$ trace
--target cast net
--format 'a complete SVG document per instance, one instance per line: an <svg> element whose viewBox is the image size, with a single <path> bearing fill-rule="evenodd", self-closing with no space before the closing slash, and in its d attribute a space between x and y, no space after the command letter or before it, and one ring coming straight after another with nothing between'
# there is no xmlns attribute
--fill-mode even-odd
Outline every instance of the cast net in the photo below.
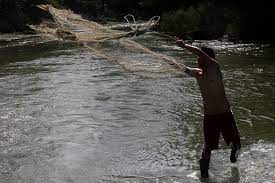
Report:
<svg viewBox="0 0 275 183"><path fill-rule="evenodd" d="M126 70L136 75L146 77L157 77L178 74L184 69L184 65L178 63L170 56L158 53L151 50L133 40L132 37L136 35L143 34L158 23L159 17L154 17L139 27L137 25L133 16L131 14L124 17L127 21L131 29L128 31L115 30L99 24L95 22L84 19L81 15L76 14L69 10L65 10L57 9L50 5L39 5L38 7L48 12L52 17L54 21L45 21L38 25L30 25L30 27L38 33L42 34L49 37L56 38L62 41L66 40L75 41L88 50L95 56L105 58L110 61L114 61ZM134 24L131 25L128 19L130 16L133 20Z"/></svg>

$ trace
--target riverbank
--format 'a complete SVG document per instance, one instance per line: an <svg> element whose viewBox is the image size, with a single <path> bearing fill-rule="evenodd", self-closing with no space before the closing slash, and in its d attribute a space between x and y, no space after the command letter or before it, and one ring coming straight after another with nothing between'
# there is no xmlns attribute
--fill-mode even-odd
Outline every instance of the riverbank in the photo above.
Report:
<svg viewBox="0 0 275 183"><path fill-rule="evenodd" d="M160 25L158 31L167 33L179 36L185 39L201 39L208 40L224 38L225 34L229 40L239 41L252 40L270 42L275 42L274 28L270 22L275 18L268 4L254 3L250 3L248 7L243 3L232 2L228 3L224 1L214 2L195 1L190 3L177 1L173 1L169 4L161 2L138 0L129 2L123 1L119 1L95 0L91 1L81 0L72 0L68 1L60 0L51 0L41 1L27 0L23 1L15 0L0 0L0 32L5 33L29 31L28 24L39 24L42 20L49 19L44 11L36 7L36 4L45 4L49 3L58 8L70 9L86 18L97 22L104 23L110 21L115 21L120 22L125 21L123 17L129 13L134 15L137 20L146 20L156 15L161 17ZM255 12L261 12L256 14Z"/></svg>
<svg viewBox="0 0 275 183"><path fill-rule="evenodd" d="M12 0L0 0L0 33L28 33L32 32L28 25L33 24L39 24L42 20L46 19L50 20L51 18L47 13L37 7L36 5L27 3L22 1Z"/></svg>

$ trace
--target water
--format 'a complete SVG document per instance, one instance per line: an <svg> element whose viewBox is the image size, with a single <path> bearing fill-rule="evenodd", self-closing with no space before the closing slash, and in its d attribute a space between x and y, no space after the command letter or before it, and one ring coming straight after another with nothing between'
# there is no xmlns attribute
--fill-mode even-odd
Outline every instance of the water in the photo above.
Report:
<svg viewBox="0 0 275 183"><path fill-rule="evenodd" d="M179 77L139 78L124 70L118 65L105 59L96 58L90 53L70 43L61 43L44 39L37 36L15 35L0 35L0 178L0 183L68 183L115 182L178 182L200 182L198 162L203 144L201 127L202 113L202 100L195 79L187 76ZM214 47L223 72L226 91L239 126L243 148L240 153L238 163L234 165L229 162L229 151L221 141L220 150L214 151L210 167L210 182L249 182L268 183L275 182L275 114L274 110L275 100L274 85L275 59L275 48L268 45L250 44L238 44L216 41L197 41L193 44L202 44ZM134 39L154 50L171 55L190 66L195 66L196 57L189 53L160 38L145 35Z"/></svg>

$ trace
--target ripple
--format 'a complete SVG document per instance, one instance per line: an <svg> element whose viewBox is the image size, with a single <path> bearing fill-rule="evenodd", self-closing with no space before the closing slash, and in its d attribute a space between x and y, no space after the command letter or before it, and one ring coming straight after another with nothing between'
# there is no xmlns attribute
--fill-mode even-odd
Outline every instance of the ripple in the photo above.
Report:
<svg viewBox="0 0 275 183"><path fill-rule="evenodd" d="M29 38L23 39L22 45L14 40L6 40L0 44L17 44L23 51L24 55L13 55L14 47L1 48L2 52L9 50L6 54L7 62L1 65L0 72L0 105L0 177L7 182L92 182L96 180L110 182L198 182L199 170L198 160L201 155L203 140L201 122L203 118L202 99L195 79L187 76L179 76L147 78L135 77L127 72L117 64L106 59L99 59L89 52L81 52L68 45L41 44L40 51L29 45ZM274 161L274 134L272 126L275 118L273 108L274 96L272 91L273 75L273 63L264 59L266 52L260 51L268 48L255 44L237 44L215 41L195 41L194 45L206 44L215 48L220 58L227 92L240 127L244 147L237 168L233 168L228 159L228 149L221 145L221 149L213 152L211 166L212 182L229 182L233 180L243 182L263 182L275 178L271 169ZM168 43L161 39L155 37L151 43L153 49L163 45L159 50L164 51L178 58L188 65L195 64L193 55ZM152 66L157 70L162 67L153 62L156 61L145 54L138 53L133 55L126 52L127 57L133 60L133 66ZM149 44L147 34L138 41ZM254 144L257 139L264 139L272 142L261 142ZM113 48L114 44L109 51L115 51L118 55L121 50ZM239 51L250 55L239 55ZM252 54L261 54L256 56Z"/></svg>

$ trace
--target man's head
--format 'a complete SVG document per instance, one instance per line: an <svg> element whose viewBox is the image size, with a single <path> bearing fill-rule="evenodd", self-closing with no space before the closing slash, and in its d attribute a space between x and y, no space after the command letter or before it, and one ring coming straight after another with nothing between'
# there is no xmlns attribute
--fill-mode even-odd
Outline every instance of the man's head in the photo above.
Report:
<svg viewBox="0 0 275 183"><path fill-rule="evenodd" d="M209 56L210 58L215 59L215 54L213 49L206 47L201 47L201 50Z"/></svg>

